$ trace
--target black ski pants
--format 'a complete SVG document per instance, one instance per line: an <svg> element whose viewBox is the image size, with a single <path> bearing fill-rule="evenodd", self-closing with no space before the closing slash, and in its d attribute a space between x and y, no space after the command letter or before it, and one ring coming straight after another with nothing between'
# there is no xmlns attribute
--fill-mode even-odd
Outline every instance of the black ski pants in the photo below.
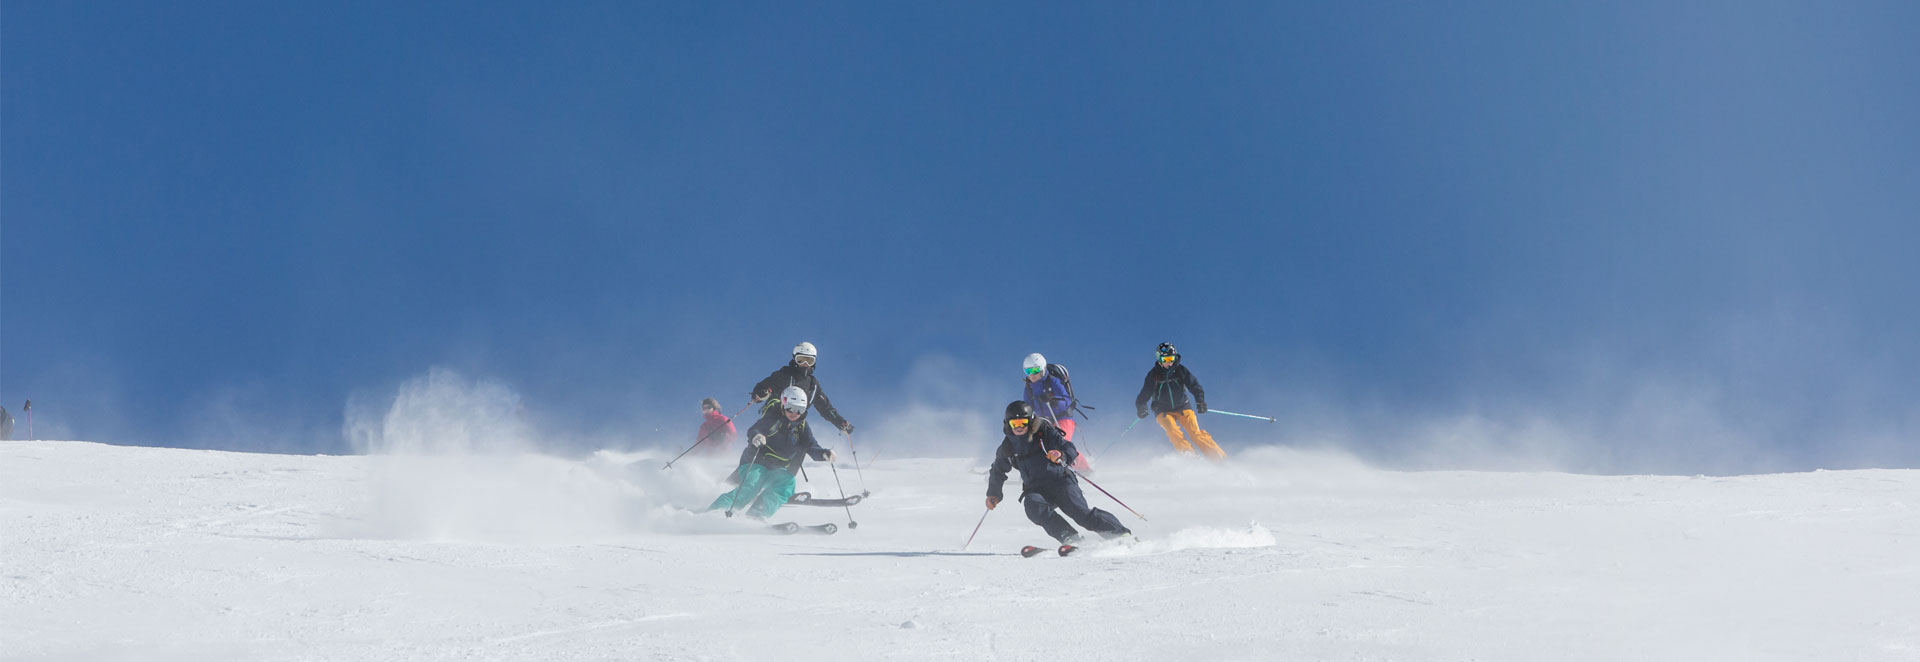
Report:
<svg viewBox="0 0 1920 662"><path fill-rule="evenodd" d="M1063 543L1079 534L1062 516L1061 512L1088 530L1110 537L1131 532L1113 515L1103 510L1089 507L1078 484L1070 482L1024 492L1022 496L1026 513L1031 521L1043 527L1050 536Z"/></svg>

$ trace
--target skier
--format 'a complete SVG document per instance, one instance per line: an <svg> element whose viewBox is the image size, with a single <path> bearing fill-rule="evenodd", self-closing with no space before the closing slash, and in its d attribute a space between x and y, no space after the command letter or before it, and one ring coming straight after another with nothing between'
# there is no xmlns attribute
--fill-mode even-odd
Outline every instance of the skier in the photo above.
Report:
<svg viewBox="0 0 1920 662"><path fill-rule="evenodd" d="M1065 440L1072 441L1077 424L1072 415L1075 401L1067 382L1054 373L1044 356L1038 353L1031 353L1022 361L1025 375L1023 400L1031 406L1038 417L1052 423L1059 431ZM1091 454L1082 451L1072 464L1076 471L1090 471Z"/></svg>
<svg viewBox="0 0 1920 662"><path fill-rule="evenodd" d="M1087 529L1101 534L1105 539L1132 534L1115 516L1103 510L1089 507L1074 475L1067 467L1079 453L1073 443L1064 439L1058 430L1044 420L1036 417L1031 406L1024 401L1013 401L1007 406L1003 420L1004 437L990 470L985 504L990 511L1003 499L1002 488L1010 469L1019 468L1022 484L1021 500L1029 520L1044 528L1049 535L1067 546L1078 542L1080 535L1061 513Z"/></svg>
<svg viewBox="0 0 1920 662"><path fill-rule="evenodd" d="M721 406L715 398L708 397L702 400L701 405L704 421L697 434L695 443L705 446L702 454L712 456L726 453L737 436L737 431L733 421L720 412Z"/></svg>
<svg viewBox="0 0 1920 662"><path fill-rule="evenodd" d="M1199 428L1196 413L1207 413L1204 390L1181 360L1181 356L1171 343L1161 343L1157 349L1156 363L1146 376L1145 382L1136 399L1137 416L1143 419L1153 414L1175 448L1182 453L1192 453L1196 444L1204 455L1214 460L1225 459L1225 454L1214 441L1209 433ZM1180 426L1185 426L1187 434L1183 437ZM1193 395L1189 401L1188 390Z"/></svg>
<svg viewBox="0 0 1920 662"><path fill-rule="evenodd" d="M749 443L743 451L738 475L740 486L718 497L707 510L729 509L744 503L747 516L764 520L785 505L796 491L794 479L806 457L829 463L835 458L831 450L819 447L805 420L809 405L807 393L798 387L787 387L778 401L779 405L748 429Z"/></svg>
<svg viewBox="0 0 1920 662"><path fill-rule="evenodd" d="M851 435L854 426L843 418L834 408L813 374L814 367L817 361L817 351L810 342L801 342L793 348L792 358L789 364L778 369L755 385L750 393L751 402L760 402L771 397L775 389L798 387L806 392L813 408L845 434ZM770 403L762 408L763 414L773 408Z"/></svg>

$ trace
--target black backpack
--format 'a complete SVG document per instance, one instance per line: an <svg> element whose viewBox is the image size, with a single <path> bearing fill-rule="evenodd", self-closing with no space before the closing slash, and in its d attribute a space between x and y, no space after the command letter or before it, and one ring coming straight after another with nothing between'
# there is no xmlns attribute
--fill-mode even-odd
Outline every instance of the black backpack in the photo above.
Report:
<svg viewBox="0 0 1920 662"><path fill-rule="evenodd" d="M1084 411L1074 392L1068 371L1065 365L1049 363L1046 367L1048 374L1060 380L1066 388L1070 399L1069 410L1078 412L1083 416L1091 417ZM1097 409L1091 406L1085 406L1085 409Z"/></svg>

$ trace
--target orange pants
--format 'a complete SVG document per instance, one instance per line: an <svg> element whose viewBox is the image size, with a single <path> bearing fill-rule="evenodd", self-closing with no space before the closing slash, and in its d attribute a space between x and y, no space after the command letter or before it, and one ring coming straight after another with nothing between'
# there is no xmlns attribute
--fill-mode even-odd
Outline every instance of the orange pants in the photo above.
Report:
<svg viewBox="0 0 1920 662"><path fill-rule="evenodd" d="M1199 448L1201 453L1212 459L1224 459L1225 454L1216 444L1209 433L1199 428L1196 413L1190 409L1172 413L1161 413L1155 418L1176 449L1183 453L1192 453L1196 444ZM1181 425L1186 429L1186 435L1182 436ZM1189 436L1193 443L1188 443Z"/></svg>

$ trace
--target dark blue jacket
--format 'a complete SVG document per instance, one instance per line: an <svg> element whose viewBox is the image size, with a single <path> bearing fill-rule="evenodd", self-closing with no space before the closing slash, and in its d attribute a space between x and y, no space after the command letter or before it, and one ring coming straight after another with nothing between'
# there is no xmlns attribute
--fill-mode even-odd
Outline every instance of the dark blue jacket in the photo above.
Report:
<svg viewBox="0 0 1920 662"><path fill-rule="evenodd" d="M1071 413L1072 399L1066 386L1060 379L1050 374L1045 374L1038 382L1022 380L1025 385L1024 399L1034 410L1038 417L1051 421L1066 420L1072 418Z"/></svg>
<svg viewBox="0 0 1920 662"><path fill-rule="evenodd" d="M1177 359L1171 368L1155 365L1148 373L1143 386L1136 399L1136 409L1144 409L1150 402L1152 414L1171 413L1195 408L1194 401L1204 405L1205 401L1204 390L1183 363ZM1192 400L1188 396L1188 391L1192 392Z"/></svg>
<svg viewBox="0 0 1920 662"><path fill-rule="evenodd" d="M1073 443L1064 439L1058 429L1043 420L1033 422L1029 429L1029 434L1017 436L1008 432L996 452L996 457L990 468L987 496L1003 499L1002 489L1010 469L1019 468L1023 493L1056 486L1077 484L1077 480L1067 466L1072 465L1079 455ZM1063 454L1063 464L1055 464L1045 457L1045 450L1060 450Z"/></svg>
<svg viewBox="0 0 1920 662"><path fill-rule="evenodd" d="M797 474L803 462L803 455L824 462L826 450L819 447L804 417L797 421L787 421L782 408L776 406L750 427L746 435L749 440L756 434L766 436L766 446L758 448L748 443L742 453L740 464L756 463L769 468L782 469L791 474Z"/></svg>

